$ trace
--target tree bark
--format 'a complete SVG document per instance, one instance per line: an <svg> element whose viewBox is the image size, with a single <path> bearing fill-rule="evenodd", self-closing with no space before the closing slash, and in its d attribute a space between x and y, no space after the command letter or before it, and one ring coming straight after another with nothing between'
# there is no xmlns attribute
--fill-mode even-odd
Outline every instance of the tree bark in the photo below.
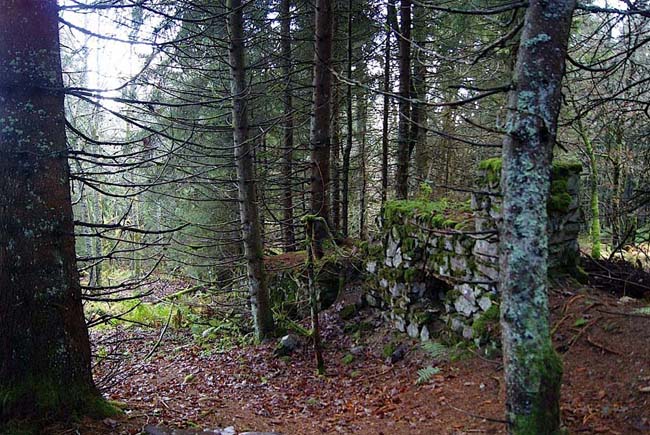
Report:
<svg viewBox="0 0 650 435"><path fill-rule="evenodd" d="M414 8L413 34L417 47L414 51L412 87L412 93L411 97L415 100L412 107L412 114L411 137L409 149L409 162L415 149L416 157L414 164L416 181L424 181L427 177L427 165L431 159L429 155L427 140L427 131L428 117L426 105L416 101L426 101L428 92L426 79L427 69L427 55L424 49L427 41L428 28L426 18L426 8L418 3Z"/></svg>
<svg viewBox="0 0 650 435"><path fill-rule="evenodd" d="M323 254L323 243L327 236L327 222L329 222L328 197L330 136L331 90L332 76L331 72L332 62L332 0L318 0L316 4L314 72L313 85L313 112L310 129L311 165L311 214L322 218L314 222L314 255L318 260Z"/></svg>
<svg viewBox="0 0 650 435"><path fill-rule="evenodd" d="M330 190L332 199L331 219L332 229L335 232L339 230L341 221L341 185L340 181L341 171L339 164L341 153L341 141L339 125L340 81L335 78L333 86L331 134L332 137L330 159L330 172L331 186Z"/></svg>
<svg viewBox="0 0 650 435"><path fill-rule="evenodd" d="M399 41L399 110L398 133L397 166L395 185L396 197L399 199L407 199L408 193L409 154L410 142L411 108L410 96L411 82L411 0L401 0L400 7L400 15L401 19Z"/></svg>
<svg viewBox="0 0 650 435"><path fill-rule="evenodd" d="M58 25L58 8L55 0L17 0L4 3L0 19L0 334L0 433L6 420L17 418L33 420L51 417L65 417L77 413L101 413L105 405L92 380L90 345L82 307L80 282L77 269L67 156Z"/></svg>
<svg viewBox="0 0 650 435"><path fill-rule="evenodd" d="M228 25L230 37L230 45L229 56L231 75L233 139L238 186L241 227L248 278L250 301L256 336L258 340L266 338L273 332L274 328L266 281L263 259L263 246L260 229L260 223L257 203L256 186L253 167L253 153L248 130L246 69L244 55L243 16L241 0L227 0L227 6L229 14Z"/></svg>
<svg viewBox="0 0 650 435"><path fill-rule="evenodd" d="M500 263L501 319L506 387L506 413L509 424L509 434L559 434L560 424L560 410L559 406L562 363L552 346L549 325L547 270L548 245L547 234L547 206L550 184L552 153L561 101L561 89L567 46L575 0L559 0L554 2L532 0L527 9L513 79L514 89L509 98L509 108L503 152L502 184L503 192L503 223L500 236Z"/></svg>
<svg viewBox="0 0 650 435"><path fill-rule="evenodd" d="M596 259L601 259L601 232L599 199L598 172L598 165L595 150L580 118L576 120L577 131L585 147L585 151L589 159L590 185L590 201L591 221L589 226L590 230L591 250L591 256Z"/></svg>
<svg viewBox="0 0 650 435"><path fill-rule="evenodd" d="M352 10L353 3L352 0L348 0L347 31L347 75L348 81L347 88L346 109L347 131L347 139L343 154L342 171L342 233L346 238L349 233L349 183L350 173L349 175L351 153L353 142L352 95L352 87L351 83L352 77Z"/></svg>
<svg viewBox="0 0 650 435"><path fill-rule="evenodd" d="M292 55L291 48L291 13L290 8L291 4L291 0L282 0L280 4L281 34L282 65L285 84L283 95L284 112L283 133L283 159L282 163L283 185L282 201L283 207L283 224L282 222L285 252L295 251L295 235L293 223L294 219L293 212L293 193L292 189L293 169L293 151L294 143L293 92L291 76Z"/></svg>
<svg viewBox="0 0 650 435"><path fill-rule="evenodd" d="M387 199L388 191L388 168L389 146L389 122L390 100L389 93L391 89L390 75L391 71L390 63L391 55L391 37L392 29L395 13L395 4L394 0L388 0L386 20L386 27L384 55L383 86L383 92L382 133L382 164L381 169L382 173L381 204L382 210Z"/></svg>

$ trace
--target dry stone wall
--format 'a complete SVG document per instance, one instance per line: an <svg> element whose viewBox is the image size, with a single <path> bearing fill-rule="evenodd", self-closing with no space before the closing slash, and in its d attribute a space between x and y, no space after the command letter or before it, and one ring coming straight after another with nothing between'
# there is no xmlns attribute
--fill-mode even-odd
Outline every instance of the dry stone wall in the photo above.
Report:
<svg viewBox="0 0 650 435"><path fill-rule="evenodd" d="M498 319L498 229L501 222L501 196L499 192L500 159L491 159L480 163L477 180L477 188L469 203L456 204L446 201L432 202L427 200L391 201L386 203L383 218L381 248L379 255L367 263L367 270L377 277L377 283L367 295L369 304L384 309L386 316L398 330L427 341L431 335L452 332L465 338L481 342L490 339L489 322ZM556 163L553 167L551 195L548 206L549 216L549 266L554 269L576 270L579 255L577 238L582 224L582 217L579 207L579 177L581 165L573 163Z"/></svg>

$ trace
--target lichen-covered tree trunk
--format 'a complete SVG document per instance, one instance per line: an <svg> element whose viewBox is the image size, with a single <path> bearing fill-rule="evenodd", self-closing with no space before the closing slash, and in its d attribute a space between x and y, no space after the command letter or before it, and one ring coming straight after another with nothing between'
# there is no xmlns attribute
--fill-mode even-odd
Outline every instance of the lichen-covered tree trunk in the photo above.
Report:
<svg viewBox="0 0 650 435"><path fill-rule="evenodd" d="M315 44L313 90L313 109L310 128L311 165L311 213L322 218L314 222L314 256L319 259L323 253L323 242L327 237L327 222L329 222L328 199L330 136L331 91L332 76L331 72L332 44L332 0L318 0L316 4Z"/></svg>
<svg viewBox="0 0 650 435"><path fill-rule="evenodd" d="M251 143L248 136L247 96L246 71L244 55L243 14L241 0L227 0L227 6L229 14L228 23L230 42L229 56L231 76L233 139L239 197L240 218L248 278L250 300L256 336L258 340L269 336L274 328L263 262L263 246L260 230L260 223L257 203L256 187Z"/></svg>
<svg viewBox="0 0 650 435"><path fill-rule="evenodd" d="M283 95L284 114L283 129L283 140L284 144L282 164L283 184L282 202L283 212L283 221L282 225L285 251L295 251L295 233L293 223L294 219L293 212L293 192L292 188L293 170L294 125L293 106L293 92L291 76L292 61L291 38L291 0L281 0L280 5L281 34L282 66L285 83Z"/></svg>
<svg viewBox="0 0 650 435"><path fill-rule="evenodd" d="M411 0L401 0L400 7L400 30L398 38L399 44L399 109L398 132L397 165L395 183L396 199L407 199L408 192L409 159L410 137L411 113L410 91L411 89L411 9L412 7Z"/></svg>
<svg viewBox="0 0 650 435"><path fill-rule="evenodd" d="M584 127L581 119L577 119L577 125L578 133L582 140L585 147L585 151L589 159L590 184L590 202L591 220L590 225L591 253L592 257L596 259L601 259L601 229L599 203L598 178L598 169L595 151L592 143Z"/></svg>
<svg viewBox="0 0 650 435"><path fill-rule="evenodd" d="M560 427L560 415L559 406L562 364L552 345L548 320L547 269L548 246L547 233L547 201L549 194L552 152L561 100L561 84L564 73L564 63L575 0L560 0L556 1L532 0L527 9L514 74L503 152L502 186L503 190L503 223L500 236L500 290L502 295L501 318L506 388L506 415L509 422L509 432L513 434L558 434Z"/></svg>
<svg viewBox="0 0 650 435"><path fill-rule="evenodd" d="M102 402L92 380L90 344L82 308L81 291L76 263L72 212L67 157L58 27L58 8L55 0L17 0L4 3L0 17L0 433L6 420L16 418L39 419L100 410Z"/></svg>

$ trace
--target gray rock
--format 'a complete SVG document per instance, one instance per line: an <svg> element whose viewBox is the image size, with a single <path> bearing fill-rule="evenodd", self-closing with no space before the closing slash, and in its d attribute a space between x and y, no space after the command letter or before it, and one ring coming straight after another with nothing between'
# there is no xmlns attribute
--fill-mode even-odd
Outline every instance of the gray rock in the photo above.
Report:
<svg viewBox="0 0 650 435"><path fill-rule="evenodd" d="M377 262L375 261L371 261L367 263L366 268L367 272L371 273L372 274L376 273L377 269Z"/></svg>
<svg viewBox="0 0 650 435"><path fill-rule="evenodd" d="M402 264L403 260L401 249L402 248L398 247L395 252L395 254L393 258L393 267L398 268Z"/></svg>
<svg viewBox="0 0 650 435"><path fill-rule="evenodd" d="M469 325L468 327L467 325L463 327L463 330L462 335L464 339L471 340L473 336L473 330Z"/></svg>
<svg viewBox="0 0 650 435"><path fill-rule="evenodd" d="M394 283L390 288L389 290L392 296L396 298L400 296L403 292L406 286L402 283Z"/></svg>
<svg viewBox="0 0 650 435"><path fill-rule="evenodd" d="M424 294L426 290L426 283L422 282L417 282L412 284L412 292L418 296L418 297L422 297Z"/></svg>
<svg viewBox="0 0 650 435"><path fill-rule="evenodd" d="M454 332L458 332L462 331L466 324L456 317L452 317L451 320L451 328Z"/></svg>
<svg viewBox="0 0 650 435"><path fill-rule="evenodd" d="M429 341L430 339L430 333L428 328L426 325L422 327L420 334L420 340L423 341Z"/></svg>
<svg viewBox="0 0 650 435"><path fill-rule="evenodd" d="M144 428L144 433L148 435L222 435L222 432L219 430L202 430L190 429L192 430L179 429L168 427L162 426L146 425Z"/></svg>
<svg viewBox="0 0 650 435"><path fill-rule="evenodd" d="M275 354L278 356L285 356L289 355L295 351L298 347L300 343L297 337L293 334L289 334L282 337L279 342L275 350Z"/></svg>
<svg viewBox="0 0 650 435"><path fill-rule="evenodd" d="M478 300L478 304L481 309L481 310L486 311L492 306L492 300L487 296L483 296Z"/></svg>
<svg viewBox="0 0 650 435"><path fill-rule="evenodd" d="M407 330L407 334L412 338L417 338L419 335L419 329L418 325L414 322L412 322L408 325Z"/></svg>
<svg viewBox="0 0 650 435"><path fill-rule="evenodd" d="M405 329L406 327L404 319L399 316L395 316L394 322L395 328L401 332L405 332Z"/></svg>

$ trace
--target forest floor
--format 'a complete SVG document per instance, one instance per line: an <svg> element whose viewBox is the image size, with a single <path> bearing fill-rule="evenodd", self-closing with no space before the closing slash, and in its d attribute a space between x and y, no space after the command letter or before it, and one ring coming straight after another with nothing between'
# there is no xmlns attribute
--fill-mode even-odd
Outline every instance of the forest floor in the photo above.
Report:
<svg viewBox="0 0 650 435"><path fill-rule="evenodd" d="M289 357L279 358L273 354L275 342L217 352L195 343L190 334L174 330L168 332L150 359L144 361L143 349L150 349L158 339L160 331L132 329L125 330L131 357L120 363L115 382L104 391L108 398L122 403L125 411L122 416L101 420L85 419L71 426L55 426L48 429L48 434L138 434L149 424L183 428L222 428L233 426L236 431L273 431L285 434L359 434L366 435L503 433L504 385L500 356L489 359L467 349L458 357L435 361L414 341L385 327L378 312L365 308L344 322L338 304L321 314L327 370L326 376L315 375L313 354L307 342ZM573 282L556 285L550 294L555 347L563 357L562 420L571 433L595 433L618 434L650 433L650 316L646 315L648 300L630 298ZM406 344L407 353L400 361L390 364L382 353L388 343ZM428 382L417 384L418 370L430 366L441 369Z"/></svg>

